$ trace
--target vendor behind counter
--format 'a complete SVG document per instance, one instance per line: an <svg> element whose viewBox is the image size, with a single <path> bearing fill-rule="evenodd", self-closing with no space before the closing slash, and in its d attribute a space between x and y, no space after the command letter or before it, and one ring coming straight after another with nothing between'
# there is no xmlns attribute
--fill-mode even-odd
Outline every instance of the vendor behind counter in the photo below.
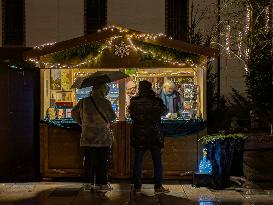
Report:
<svg viewBox="0 0 273 205"><path fill-rule="evenodd" d="M176 89L176 88L175 84L171 81L168 80L164 82L163 86L158 92L159 97L163 100L163 102L167 108L168 109L168 113L176 113L180 116L182 116L183 108L182 102L183 102L182 98L180 94Z"/></svg>

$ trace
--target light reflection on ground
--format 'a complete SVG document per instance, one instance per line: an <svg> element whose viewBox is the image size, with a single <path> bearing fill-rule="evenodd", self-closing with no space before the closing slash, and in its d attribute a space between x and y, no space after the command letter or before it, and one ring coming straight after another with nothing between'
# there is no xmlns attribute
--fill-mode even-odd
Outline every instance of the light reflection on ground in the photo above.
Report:
<svg viewBox="0 0 273 205"><path fill-rule="evenodd" d="M100 195L82 190L82 183L66 182L51 182L29 183L4 183L0 184L0 205L4 204L7 205L27 204L32 205L40 204L47 205L56 204L60 205L65 204L90 204L94 205L104 203L103 201L107 200L107 204L131 204L133 203L141 205L151 204L149 205L163 205L188 205L192 204L205 205L235 205L233 204L239 205L262 204L266 205L273 204L273 189L264 189L255 187L241 188L240 192L230 188L226 190L212 190L204 187L198 188L191 186L191 184L180 183L180 181L171 181L164 185L172 191L168 194L154 195L153 189L153 185L149 184L144 184L140 195L132 195L131 186L129 183L116 183L112 184L114 190L104 195Z"/></svg>

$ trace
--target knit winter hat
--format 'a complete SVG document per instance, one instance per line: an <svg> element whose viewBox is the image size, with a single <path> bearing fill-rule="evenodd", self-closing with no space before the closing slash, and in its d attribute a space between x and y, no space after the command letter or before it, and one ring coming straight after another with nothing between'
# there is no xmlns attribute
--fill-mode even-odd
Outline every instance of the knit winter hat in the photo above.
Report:
<svg viewBox="0 0 273 205"><path fill-rule="evenodd" d="M139 91L147 90L151 90L152 88L152 83L148 82L150 81L144 80L142 81L140 81L139 84Z"/></svg>

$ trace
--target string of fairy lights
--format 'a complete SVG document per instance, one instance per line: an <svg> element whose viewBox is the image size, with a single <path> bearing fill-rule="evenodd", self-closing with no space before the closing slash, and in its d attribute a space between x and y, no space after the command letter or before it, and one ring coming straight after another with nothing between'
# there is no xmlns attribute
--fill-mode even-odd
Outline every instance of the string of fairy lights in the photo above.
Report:
<svg viewBox="0 0 273 205"><path fill-rule="evenodd" d="M249 33L251 21L252 12L251 11L250 6L247 6L246 11L245 29L245 35L247 35ZM249 56L249 52L250 52L249 48L245 48L244 55L245 60L244 64L244 68L246 73L248 72L248 67L246 61L248 60ZM239 44L242 44L243 38L244 37L242 37L239 42ZM242 54L243 52L241 51L241 57L240 57L241 59L243 55ZM242 46L241 47L242 49Z"/></svg>
<svg viewBox="0 0 273 205"><path fill-rule="evenodd" d="M131 34L125 35L127 40L130 44L125 46L130 47L130 48L137 52L141 52L143 54L148 54L155 59L164 63L170 64L174 66L182 67L186 66L194 68L200 67L200 65L203 69L205 67L202 65L196 64L190 59L186 59L185 62L181 62L172 58L172 57L160 55L152 51L148 50L146 50L138 46L137 46L133 43L133 39L140 40L150 41L154 41L161 37L165 37L166 38L165 34L161 33L157 34L151 34L135 33ZM105 45L102 46L98 51L98 55L89 59L87 59L77 64L70 64L56 63L44 62L34 58L29 58L28 61L32 62L38 65L42 65L46 68L76 68L86 66L96 62L102 55L104 50L107 49L112 49L114 45L113 41L124 36L120 35L117 35L112 37L107 40L106 41ZM115 29L121 33L126 33L130 30L124 28L113 26L108 26L97 31L99 32L109 30L113 31ZM51 46L55 44L55 42L51 43L48 43L38 46L33 47L40 50L44 48L45 47ZM173 38L168 38L171 39Z"/></svg>
<svg viewBox="0 0 273 205"><path fill-rule="evenodd" d="M230 47L231 33L231 26L229 25L227 25L226 32L226 51L227 55L230 55Z"/></svg>
<svg viewBox="0 0 273 205"><path fill-rule="evenodd" d="M91 59L88 59L81 62L77 64L72 65L57 63L53 63L43 62L33 58L30 58L27 60L36 64L42 64L46 67L44 68L74 68L81 67L85 65L87 65L93 62L96 62L102 54L105 49L113 47L112 46L112 44L113 40L123 37L121 36L114 36L107 40L106 39L106 44L99 49L98 51L98 55ZM53 44L47 43L48 47L50 45L55 45Z"/></svg>
<svg viewBox="0 0 273 205"><path fill-rule="evenodd" d="M250 13L252 13L250 8L248 5L246 8L246 15L245 26L245 30L244 28L245 32L245 35L247 35L249 31L250 27L251 17L252 14Z"/></svg>
<svg viewBox="0 0 273 205"><path fill-rule="evenodd" d="M253 23L257 23L252 19L252 9L250 5L246 5L245 15L245 19L243 23L244 28L243 29L236 32L232 31L233 25L228 24L225 28L225 29L224 33L225 37L224 45L220 45L220 43L215 43L218 45L222 48L228 57L232 54L243 62L245 71L248 72L247 62L249 59L250 49L248 46L246 38L248 38L248 35ZM270 23L271 13L272 11L270 6L266 6L263 10L261 8L261 15L259 16L264 16L264 28L263 28L266 33L268 33L272 27L271 27ZM231 42L236 43L238 49L234 51L230 49L232 44ZM237 35L232 37L231 33L237 33ZM262 30L259 32L263 32Z"/></svg>
<svg viewBox="0 0 273 205"><path fill-rule="evenodd" d="M267 7L265 7L265 31L268 32L270 27L269 23L270 25L270 9L267 5Z"/></svg>
<svg viewBox="0 0 273 205"><path fill-rule="evenodd" d="M136 69L136 71L134 74L130 74L131 77L156 77L173 76L178 76L176 77L183 76L192 76L196 77L196 72L194 71L175 71L177 70L171 71L171 70L167 72L168 71L163 72L143 71ZM82 72L84 71L78 71L73 74L74 83L77 78L85 77L95 72L96 71L94 68L92 72L88 71Z"/></svg>
<svg viewBox="0 0 273 205"><path fill-rule="evenodd" d="M57 42L49 42L38 46L34 46L33 49L37 50L41 50L45 47L51 46L55 44Z"/></svg>
<svg viewBox="0 0 273 205"><path fill-rule="evenodd" d="M243 38L242 33L240 30L238 33L238 54L241 59L242 56L242 40Z"/></svg>

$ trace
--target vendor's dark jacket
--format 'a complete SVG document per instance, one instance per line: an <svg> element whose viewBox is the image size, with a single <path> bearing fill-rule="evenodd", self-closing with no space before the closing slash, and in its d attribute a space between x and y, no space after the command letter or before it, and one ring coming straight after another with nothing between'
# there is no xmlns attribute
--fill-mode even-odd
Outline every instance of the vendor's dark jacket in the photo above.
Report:
<svg viewBox="0 0 273 205"><path fill-rule="evenodd" d="M178 91L174 90L173 94L172 94L174 98L173 101L174 112L179 114L180 116L181 114L181 113L183 110L183 108L180 95ZM167 103L165 99L165 95L163 90L162 88L157 91L158 96L162 99L164 104L166 105ZM169 110L168 112L170 112Z"/></svg>
<svg viewBox="0 0 273 205"><path fill-rule="evenodd" d="M129 109L129 113L131 118L133 122L133 127L131 135L131 145L134 147L142 147L151 149L154 148L162 148L164 144L164 139L160 131L161 116L166 113L166 108L161 99L155 95L155 94L152 90L148 90L135 97L131 98Z"/></svg>

